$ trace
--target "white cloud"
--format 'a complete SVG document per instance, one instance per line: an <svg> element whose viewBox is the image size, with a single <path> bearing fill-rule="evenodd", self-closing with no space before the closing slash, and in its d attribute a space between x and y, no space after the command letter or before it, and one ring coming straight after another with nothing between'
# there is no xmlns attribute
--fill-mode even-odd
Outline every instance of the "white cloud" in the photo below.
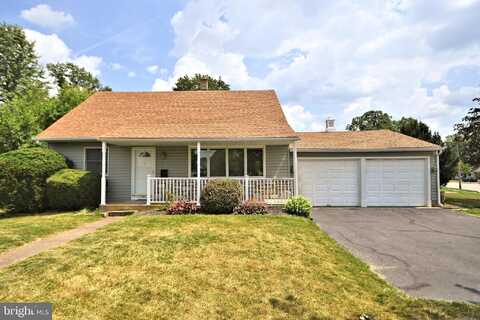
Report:
<svg viewBox="0 0 480 320"><path fill-rule="evenodd" d="M42 27L55 30L59 30L65 27L72 25L75 21L72 15L61 11L56 11L51 9L49 5L44 4L40 4L36 6L26 10L22 10L20 16L26 20L32 23Z"/></svg>
<svg viewBox="0 0 480 320"><path fill-rule="evenodd" d="M127 76L130 78L136 77L136 73L132 71L131 71L129 72L128 72Z"/></svg>
<svg viewBox="0 0 480 320"><path fill-rule="evenodd" d="M294 130L301 131L318 131L324 129L323 122L326 118L321 120L319 116L315 115L308 111L306 111L304 107L300 105L292 105L286 104L281 106L284 113L290 125Z"/></svg>
<svg viewBox="0 0 480 320"><path fill-rule="evenodd" d="M72 62L84 68L95 76L101 75L100 67L102 63L102 58L97 56L90 56L86 55L74 56L71 49L60 38L57 34L45 34L29 29L23 29L28 40L35 43L35 50L39 58L39 62L43 64L62 62Z"/></svg>
<svg viewBox="0 0 480 320"><path fill-rule="evenodd" d="M152 74L156 74L159 68L159 66L157 65L152 65L147 67L147 71Z"/></svg>
<svg viewBox="0 0 480 320"><path fill-rule="evenodd" d="M116 71L123 70L125 67L122 65L118 63L112 63L110 66L112 70Z"/></svg>
<svg viewBox="0 0 480 320"><path fill-rule="evenodd" d="M408 1L380 2L372 0L359 3L343 0L332 2L304 2L289 0L274 3L264 0L247 3L239 0L222 1L206 0L189 2L170 19L175 35L172 53L177 59L169 77L159 77L153 85L153 90L170 90L176 79L184 74L203 73L220 76L235 89L275 88L283 102L289 102L283 107L296 129L311 129L329 115L337 117L337 127L344 127L354 116L371 109L383 110L396 118L404 116L415 116L447 135L452 130L453 124L460 120L478 91L472 83L449 85L449 70L466 65L480 68L480 29L472 27L478 19L480 1L463 0L460 5L454 1L441 0L433 2ZM258 65L270 67L258 73Z"/></svg>

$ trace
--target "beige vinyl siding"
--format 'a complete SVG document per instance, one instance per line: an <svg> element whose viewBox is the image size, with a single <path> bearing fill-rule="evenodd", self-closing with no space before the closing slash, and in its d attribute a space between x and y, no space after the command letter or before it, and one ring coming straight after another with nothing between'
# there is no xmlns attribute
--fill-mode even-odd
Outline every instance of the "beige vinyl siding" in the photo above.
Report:
<svg viewBox="0 0 480 320"><path fill-rule="evenodd" d="M346 157L344 158L351 157L411 157L426 156L430 157L431 171L431 198L433 206L439 205L438 198L437 168L436 156L436 152L426 151L422 152L422 151L409 152L405 151L406 152L350 152L352 153L340 152L298 152L298 158L319 157L325 158Z"/></svg>
<svg viewBox="0 0 480 320"><path fill-rule="evenodd" d="M108 145L109 158L107 184L107 202L114 202L129 201L131 198L130 192L131 176L131 158L130 147L124 147L112 145ZM60 153L70 160L73 164L73 168L83 170L85 157L84 151L86 147L101 147L101 143L95 142L63 142L59 143L48 143L48 147Z"/></svg>
<svg viewBox="0 0 480 320"><path fill-rule="evenodd" d="M188 177L188 146L161 146L157 147L156 154L157 157L156 162L156 170L157 176L160 176L160 169L168 169L168 177Z"/></svg>
<svg viewBox="0 0 480 320"><path fill-rule="evenodd" d="M266 145L266 177L290 177L289 153L289 149L288 145Z"/></svg>
<svg viewBox="0 0 480 320"><path fill-rule="evenodd" d="M109 155L109 171L107 179L107 202L116 202L129 201L131 198L131 148L122 146L108 145Z"/></svg>
<svg viewBox="0 0 480 320"><path fill-rule="evenodd" d="M63 142L59 143L48 143L48 147L58 152L64 156L73 163L73 168L83 170L84 168L84 149L87 147L96 147L101 148L101 143L95 142L81 142L83 143L77 142Z"/></svg>

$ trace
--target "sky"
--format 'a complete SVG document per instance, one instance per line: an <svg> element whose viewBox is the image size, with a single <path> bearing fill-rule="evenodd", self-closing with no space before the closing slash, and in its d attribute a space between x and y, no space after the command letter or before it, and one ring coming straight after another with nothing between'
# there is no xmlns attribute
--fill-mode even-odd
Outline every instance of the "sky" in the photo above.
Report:
<svg viewBox="0 0 480 320"><path fill-rule="evenodd" d="M452 133L454 124L459 122L473 104L472 98L480 96L480 0L458 0L312 1L290 0L275 1L213 0L195 1L117 0L113 1L69 0L40 1L2 0L0 4L0 21L22 25L28 39L35 42L35 48L42 64L71 61L87 69L115 91L170 91L178 77L198 73L221 77L235 90L258 89L275 89L291 127L300 131L324 130L324 122L327 117L335 117L337 130L343 130L352 118L372 109L387 112L395 118L416 117L444 136Z"/></svg>

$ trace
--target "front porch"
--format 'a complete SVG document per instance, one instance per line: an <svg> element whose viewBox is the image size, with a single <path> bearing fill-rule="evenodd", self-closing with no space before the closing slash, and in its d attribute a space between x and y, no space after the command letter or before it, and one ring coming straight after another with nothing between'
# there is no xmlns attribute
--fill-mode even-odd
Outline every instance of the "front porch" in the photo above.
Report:
<svg viewBox="0 0 480 320"><path fill-rule="evenodd" d="M242 200L254 199L265 202L270 205L281 205L290 197L298 193L296 180L297 172L297 160L295 147L292 154L289 150L289 141L252 141L234 142L228 141L186 142L161 142L119 140L117 141L101 141L101 208L134 208L140 210L175 200L183 200L195 202L200 205L201 193L208 181L216 179L234 179L242 186Z"/></svg>

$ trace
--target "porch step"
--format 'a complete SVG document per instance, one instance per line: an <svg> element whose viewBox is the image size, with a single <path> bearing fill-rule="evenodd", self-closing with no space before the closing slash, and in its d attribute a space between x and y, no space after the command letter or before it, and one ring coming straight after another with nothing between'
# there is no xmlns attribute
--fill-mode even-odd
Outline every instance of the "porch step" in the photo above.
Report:
<svg viewBox="0 0 480 320"><path fill-rule="evenodd" d="M100 206L100 210L103 212L122 211L136 211L134 212L149 211L159 209L165 206L156 204L154 205L147 205L144 203L115 203L113 204L109 204L102 206Z"/></svg>
<svg viewBox="0 0 480 320"><path fill-rule="evenodd" d="M104 216L107 217L122 216L126 216L131 215L137 212L138 211L132 210L122 210L120 211L108 211L104 212Z"/></svg>

